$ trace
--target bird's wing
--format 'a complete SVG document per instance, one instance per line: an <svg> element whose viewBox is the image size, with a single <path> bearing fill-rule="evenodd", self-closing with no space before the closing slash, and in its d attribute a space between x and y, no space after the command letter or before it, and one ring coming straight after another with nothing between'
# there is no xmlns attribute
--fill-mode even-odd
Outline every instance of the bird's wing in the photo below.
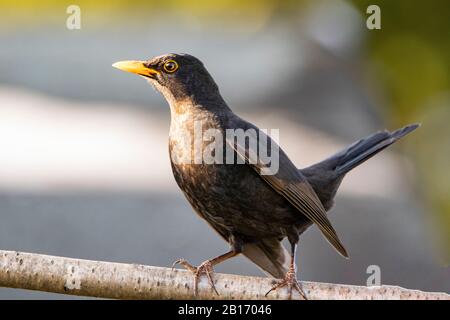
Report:
<svg viewBox="0 0 450 320"><path fill-rule="evenodd" d="M332 246L344 257L348 257L348 255L326 215L326 212L317 195L306 179L277 144L262 131L252 125L244 123L254 130L246 130L250 140L255 138L258 143L256 149L254 144L248 143L244 140L233 137L226 136L227 145L234 149L239 156L259 174L261 178L273 188L278 193L286 199L301 213L318 226L321 232ZM270 149L272 151L267 153L272 157L272 163L264 163L261 157L258 157L258 150L265 152ZM278 153L278 167L273 161Z"/></svg>

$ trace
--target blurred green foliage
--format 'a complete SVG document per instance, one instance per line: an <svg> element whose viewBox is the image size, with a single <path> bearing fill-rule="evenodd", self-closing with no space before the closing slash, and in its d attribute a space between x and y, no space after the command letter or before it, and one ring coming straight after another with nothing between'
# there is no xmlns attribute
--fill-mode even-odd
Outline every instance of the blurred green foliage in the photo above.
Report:
<svg viewBox="0 0 450 320"><path fill-rule="evenodd" d="M425 195L430 211L435 214L435 221L442 229L442 237L446 248L447 260L450 255L450 118L450 0L434 0L425 2L392 0L379 1L367 0L354 0L350 1L365 15L367 6L376 3L381 9L381 19L382 29L368 32L367 64L387 94L386 119L394 126L399 126L409 122L422 122L423 127L407 141L410 151L416 155L418 169L420 173L420 191Z"/></svg>
<svg viewBox="0 0 450 320"><path fill-rule="evenodd" d="M403 121L413 121L428 102L435 94L450 89L450 2L445 0L434 0L423 3L416 1L391 1L353 0L352 2L364 15L368 4L379 4L381 11L382 30L367 32L368 38L370 62L375 62L379 68L375 71L383 82L391 100L392 114L395 125Z"/></svg>

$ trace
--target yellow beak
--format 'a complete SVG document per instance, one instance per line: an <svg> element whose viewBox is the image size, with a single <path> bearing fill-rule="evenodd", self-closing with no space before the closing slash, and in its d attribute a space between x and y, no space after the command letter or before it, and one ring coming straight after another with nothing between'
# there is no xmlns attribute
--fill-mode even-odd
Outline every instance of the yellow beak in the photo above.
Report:
<svg viewBox="0 0 450 320"><path fill-rule="evenodd" d="M121 61L113 64L112 66L118 69L129 72L137 74L145 77L154 78L159 73L156 69L150 68L145 65L145 61Z"/></svg>

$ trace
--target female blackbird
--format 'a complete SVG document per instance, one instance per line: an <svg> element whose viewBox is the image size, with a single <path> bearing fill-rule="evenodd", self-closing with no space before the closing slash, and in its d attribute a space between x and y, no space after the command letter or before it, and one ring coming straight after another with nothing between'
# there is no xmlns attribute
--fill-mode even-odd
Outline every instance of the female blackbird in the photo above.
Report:
<svg viewBox="0 0 450 320"><path fill-rule="evenodd" d="M215 258L207 260L198 267L193 266L183 259L176 261L195 274L195 293L197 293L199 277L204 273L215 291L212 275L214 266L241 253L269 274L282 280L269 291L287 286L291 298L293 288L306 298L296 278L295 253L299 237L308 227L315 223L329 243L344 257L349 257L325 213L333 206L334 196L345 174L399 139L417 128L417 123L392 132L378 132L360 140L334 155L321 162L304 169L297 169L276 142L260 131L257 127L234 114L223 99L215 82L200 60L188 54L167 54L144 61L124 61L113 64L116 68L143 76L162 94L170 105L171 115L169 146L173 173L177 183L196 212L231 245L230 251ZM282 246L281 241L287 237L291 247L290 253ZM270 161L263 161L259 156L261 150L270 155ZM205 161L205 149L209 154L216 161ZM244 139L240 139L238 133L244 133ZM207 131L209 139L203 138ZM212 139L215 144L211 151ZM196 137L200 133L201 138Z"/></svg>

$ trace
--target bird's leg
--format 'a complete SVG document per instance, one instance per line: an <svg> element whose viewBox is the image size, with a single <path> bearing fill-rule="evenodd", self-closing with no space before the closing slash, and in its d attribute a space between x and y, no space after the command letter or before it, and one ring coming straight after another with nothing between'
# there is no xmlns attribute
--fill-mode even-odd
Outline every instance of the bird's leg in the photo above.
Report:
<svg viewBox="0 0 450 320"><path fill-rule="evenodd" d="M265 295L266 296L271 292L283 287L287 287L289 295L289 300L292 299L292 292L294 288L305 300L307 300L306 296L301 286L297 280L296 275L295 257L297 242L291 242L291 259L290 266L284 278L272 287Z"/></svg>
<svg viewBox="0 0 450 320"><path fill-rule="evenodd" d="M214 272L213 267L237 255L242 252L242 246L233 241L231 247L230 251L223 254L212 259L207 260L202 263L197 267L192 265L184 259L180 259L174 262L172 269L178 264L182 265L186 269L190 271L194 274L194 292L196 297L198 294L198 285L201 275L205 274L211 287L218 296L219 294L215 287L214 281L212 276Z"/></svg>

